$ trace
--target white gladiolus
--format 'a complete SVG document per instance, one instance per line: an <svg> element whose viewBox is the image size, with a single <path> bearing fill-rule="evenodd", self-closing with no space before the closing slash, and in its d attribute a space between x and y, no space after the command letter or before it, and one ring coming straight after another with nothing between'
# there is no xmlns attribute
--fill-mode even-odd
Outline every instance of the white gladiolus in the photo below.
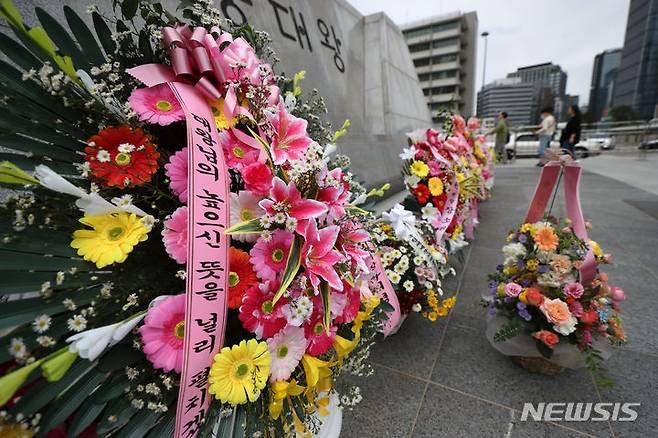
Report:
<svg viewBox="0 0 658 438"><path fill-rule="evenodd" d="M97 193L88 193L84 190L76 186L48 167L44 165L40 165L35 168L34 175L41 185L49 189L57 192L71 195L79 198L76 202L76 206L82 210L86 215L100 215L125 211L129 213L133 213L141 217L147 216L148 214L134 205L120 206L111 203L103 198Z"/></svg>
<svg viewBox="0 0 658 438"><path fill-rule="evenodd" d="M120 341L145 317L145 313L124 322L121 322L84 331L68 338L66 341L70 343L69 350L77 354L82 358L92 361L94 360L109 347L114 345Z"/></svg>

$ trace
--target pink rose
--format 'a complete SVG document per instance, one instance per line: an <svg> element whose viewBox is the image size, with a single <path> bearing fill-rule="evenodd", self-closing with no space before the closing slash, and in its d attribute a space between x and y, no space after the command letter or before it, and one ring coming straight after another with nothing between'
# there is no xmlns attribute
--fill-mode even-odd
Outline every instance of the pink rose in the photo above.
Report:
<svg viewBox="0 0 658 438"><path fill-rule="evenodd" d="M583 296L584 290L582 284L575 282L574 283L570 283L566 284L563 288L563 292L568 296L578 299L579 298Z"/></svg>
<svg viewBox="0 0 658 438"><path fill-rule="evenodd" d="M264 196L268 194L272 185L273 175L271 169L265 164L259 162L255 162L241 169L242 177L244 181L246 189L258 195Z"/></svg>
<svg viewBox="0 0 658 438"><path fill-rule="evenodd" d="M505 294L510 297L518 297L521 292L522 292L522 288L523 287L516 283L511 282L513 283L510 283L506 284L505 289Z"/></svg>

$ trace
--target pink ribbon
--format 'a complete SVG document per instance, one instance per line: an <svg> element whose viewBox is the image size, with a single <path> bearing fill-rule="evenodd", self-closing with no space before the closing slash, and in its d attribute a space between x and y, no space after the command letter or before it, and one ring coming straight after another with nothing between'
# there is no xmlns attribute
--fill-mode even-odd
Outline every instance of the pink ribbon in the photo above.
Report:
<svg viewBox="0 0 658 438"><path fill-rule="evenodd" d="M399 301L395 292L386 274L380 259L376 253L376 249L372 243L368 243L368 248L371 254L370 260L369 269L372 274L370 281L375 282L378 295L383 298L393 307L393 311L387 313L388 319L384 322L383 329L384 336L388 336L395 327L400 323L401 315L401 311Z"/></svg>
<svg viewBox="0 0 658 438"><path fill-rule="evenodd" d="M437 244L441 244L442 237L452 221L457 209L459 194L459 185L455 174L446 202L446 206L438 219L432 222L432 225L436 228L435 237Z"/></svg>
<svg viewBox="0 0 658 438"><path fill-rule="evenodd" d="M478 210L477 212L478 202L476 198L472 198L470 202L469 216L468 217L465 226L465 237L470 240L474 240L474 230L477 220Z"/></svg>
<svg viewBox="0 0 658 438"><path fill-rule="evenodd" d="M213 80L220 84L221 63L218 58L219 50L214 37L202 28L191 30L184 28L163 28L163 38L169 51L173 68L156 64L143 65L130 69L129 73L148 86L167 83L180 103L186 117L188 153L188 244L185 329L181 382L178 398L174 436L178 438L193 438L199 433L211 399L207 391L210 366L215 355L223 345L226 323L228 283L228 257L229 239L223 234L229 223L229 187L226 167L212 113L206 98L214 100L222 96Z"/></svg>
<svg viewBox="0 0 658 438"><path fill-rule="evenodd" d="M567 217L571 220L575 235L589 244L589 240L582 212L579 190L579 185L582 168L578 162L572 161L550 161L543 167L525 220L526 223L535 223L542 219L545 210L561 171L564 173L564 190L567 213ZM580 269L580 279L583 284L590 284L597 274L597 263L590 247Z"/></svg>

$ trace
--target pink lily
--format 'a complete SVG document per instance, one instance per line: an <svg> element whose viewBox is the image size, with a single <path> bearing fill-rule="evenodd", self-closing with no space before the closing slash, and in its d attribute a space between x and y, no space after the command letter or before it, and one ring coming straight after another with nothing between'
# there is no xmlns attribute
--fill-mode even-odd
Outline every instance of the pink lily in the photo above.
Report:
<svg viewBox="0 0 658 438"><path fill-rule="evenodd" d="M295 160L301 158L312 142L306 133L307 121L296 117L288 113L285 108L284 102L280 98L276 113L265 112L266 116L273 128L273 136L271 144L271 148L274 164L280 165L287 161Z"/></svg>
<svg viewBox="0 0 658 438"><path fill-rule="evenodd" d="M305 242L302 248L302 264L306 269L312 285L317 290L321 278L325 280L334 290L343 291L343 284L339 276L333 266L337 263L343 260L343 256L337 251L334 248L338 235L340 231L339 227L334 225L318 230L315 220L311 219L307 224L303 235Z"/></svg>
<svg viewBox="0 0 658 438"><path fill-rule="evenodd" d="M340 181L338 187L332 186L327 186L319 190L316 197L318 201L322 202L328 206L327 222L331 223L345 215L345 206L350 198L351 194L348 190L348 185L343 182L343 171L339 168L337 168L327 173L335 180Z"/></svg>
<svg viewBox="0 0 658 438"><path fill-rule="evenodd" d="M358 244L370 241L370 236L368 232L362 228L355 228L353 223L349 223L344 225L341 231L341 240L339 244L344 254L364 273L369 273L369 269L366 260L371 254L361 246Z"/></svg>
<svg viewBox="0 0 658 438"><path fill-rule="evenodd" d="M269 198L261 200L259 204L270 216L282 212L293 218L297 221L297 232L302 234L306 221L324 214L327 210L327 206L323 203L316 200L302 198L300 193L292 181L287 186L284 181L277 177L274 177L270 191Z"/></svg>

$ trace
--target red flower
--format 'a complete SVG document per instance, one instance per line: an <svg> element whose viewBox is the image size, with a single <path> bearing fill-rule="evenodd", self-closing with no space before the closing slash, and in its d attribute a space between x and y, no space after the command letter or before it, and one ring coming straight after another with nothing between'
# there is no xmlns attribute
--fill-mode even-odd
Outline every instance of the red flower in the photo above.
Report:
<svg viewBox="0 0 658 438"><path fill-rule="evenodd" d="M278 281L267 281L263 283L256 283L246 290L242 303L239 310L239 320L242 322L245 329L255 334L257 339L269 339L280 331L287 323L286 319L281 310L283 303L284 305L286 300L282 299L275 305L272 304L272 300L280 285Z"/></svg>
<svg viewBox="0 0 658 438"><path fill-rule="evenodd" d="M323 322L324 309L319 298L317 298L312 301L314 301L314 309L309 322L304 326L306 339L308 340L307 353L312 356L318 356L327 352L332 346L337 334L337 326L331 325L328 334Z"/></svg>
<svg viewBox="0 0 658 438"><path fill-rule="evenodd" d="M245 184L245 188L255 194L264 196L268 194L272 185L273 175L271 169L265 164L258 162L254 162L241 169L241 174Z"/></svg>
<svg viewBox="0 0 658 438"><path fill-rule="evenodd" d="M437 209L441 212L443 212L447 198L447 194L443 193L441 195L432 197L432 202Z"/></svg>
<svg viewBox="0 0 658 438"><path fill-rule="evenodd" d="M229 284L228 307L234 309L240 308L246 289L257 282L257 278L252 268L250 260L249 254L243 251L230 246L229 253Z"/></svg>
<svg viewBox="0 0 658 438"><path fill-rule="evenodd" d="M424 184L418 184L412 191L412 192L416 197L419 203L422 204L426 204L429 199L430 195L430 192L428 187Z"/></svg>
<svg viewBox="0 0 658 438"><path fill-rule="evenodd" d="M133 187L149 181L158 168L157 160L159 156L156 145L152 143L150 137L139 128L133 130L126 125L116 127L111 125L90 138L85 149L86 155L86 160L89 164L91 169L91 175L106 187Z"/></svg>
<svg viewBox="0 0 658 438"><path fill-rule="evenodd" d="M554 333L550 331L546 330L541 330L532 334L532 336L542 342L548 347L552 349L559 341L559 337Z"/></svg>
<svg viewBox="0 0 658 438"><path fill-rule="evenodd" d="M535 288L530 287L525 290L525 297L528 304L534 306L539 307L543 302L545 298L543 294L539 290Z"/></svg>
<svg viewBox="0 0 658 438"><path fill-rule="evenodd" d="M598 320L598 315L596 311L594 310L589 310L585 312L584 311L582 316L580 317L579 318L582 323L590 325L594 323Z"/></svg>

